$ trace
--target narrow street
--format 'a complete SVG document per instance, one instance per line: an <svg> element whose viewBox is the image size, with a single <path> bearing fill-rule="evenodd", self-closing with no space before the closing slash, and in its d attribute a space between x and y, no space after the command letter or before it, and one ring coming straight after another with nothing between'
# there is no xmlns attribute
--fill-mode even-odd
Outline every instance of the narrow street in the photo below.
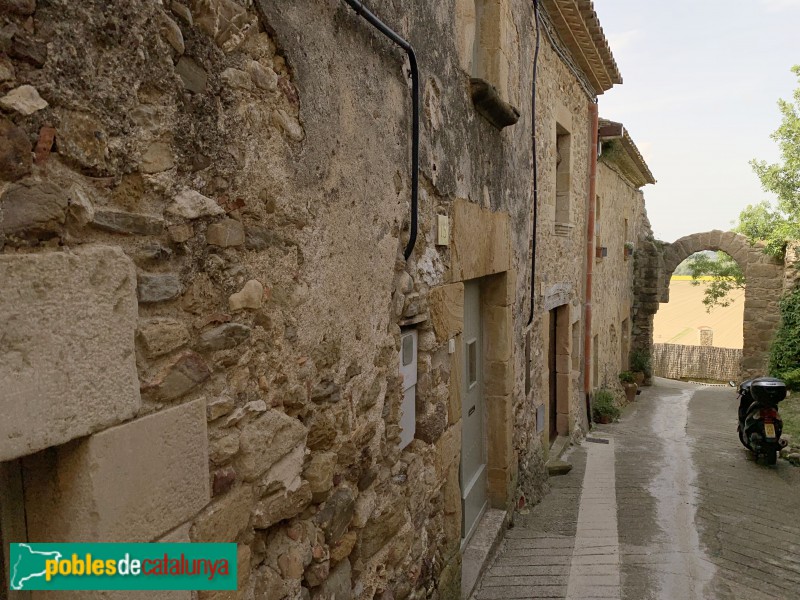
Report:
<svg viewBox="0 0 800 600"><path fill-rule="evenodd" d="M624 411L619 423L596 427L580 447L574 448L565 458L574 465L569 475L551 478L552 492L528 514L516 515L493 565L487 571L474 596L477 600L547 598L618 598L627 600L730 599L800 599L800 470L781 460L774 469L754 462L740 444L735 432L736 404L732 388L698 386L660 379Z"/></svg>

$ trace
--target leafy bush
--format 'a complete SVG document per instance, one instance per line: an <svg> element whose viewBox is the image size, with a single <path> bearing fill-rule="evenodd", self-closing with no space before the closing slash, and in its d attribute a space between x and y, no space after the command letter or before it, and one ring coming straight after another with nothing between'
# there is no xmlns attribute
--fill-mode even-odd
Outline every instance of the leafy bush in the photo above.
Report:
<svg viewBox="0 0 800 600"><path fill-rule="evenodd" d="M788 389L796 390L800 390L800 368L782 373L780 378L786 383Z"/></svg>
<svg viewBox="0 0 800 600"><path fill-rule="evenodd" d="M632 350L630 357L630 367L633 372L642 372L648 377L652 375L652 360L649 352L645 350Z"/></svg>
<svg viewBox="0 0 800 600"><path fill-rule="evenodd" d="M593 421L599 421L603 416L615 419L620 416L620 411L616 404L614 396L609 390L601 389L595 392L594 398L592 404L592 411Z"/></svg>
<svg viewBox="0 0 800 600"><path fill-rule="evenodd" d="M785 296L780 302L781 319L778 329L773 340L770 352L769 369L773 376L783 379L790 389L800 389L800 287Z"/></svg>
<svg viewBox="0 0 800 600"><path fill-rule="evenodd" d="M634 374L630 371L624 371L619 374L619 379L621 383L635 383L635 378Z"/></svg>

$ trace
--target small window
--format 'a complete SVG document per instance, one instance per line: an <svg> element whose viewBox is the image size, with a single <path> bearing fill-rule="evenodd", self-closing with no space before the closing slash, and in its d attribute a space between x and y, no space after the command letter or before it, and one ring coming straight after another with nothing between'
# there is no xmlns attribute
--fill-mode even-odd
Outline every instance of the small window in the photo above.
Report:
<svg viewBox="0 0 800 600"><path fill-rule="evenodd" d="M555 159L556 173L555 223L556 224L555 233L562 235L568 235L571 224L571 134L562 126L557 123L556 148L556 155Z"/></svg>
<svg viewBox="0 0 800 600"><path fill-rule="evenodd" d="M467 342L467 362L468 384L468 388L471 388L477 384L478 377L477 360L478 360L477 353L477 339L473 339Z"/></svg>
<svg viewBox="0 0 800 600"><path fill-rule="evenodd" d="M402 366L408 366L413 362L414 358L414 337L411 335L407 335L402 338Z"/></svg>

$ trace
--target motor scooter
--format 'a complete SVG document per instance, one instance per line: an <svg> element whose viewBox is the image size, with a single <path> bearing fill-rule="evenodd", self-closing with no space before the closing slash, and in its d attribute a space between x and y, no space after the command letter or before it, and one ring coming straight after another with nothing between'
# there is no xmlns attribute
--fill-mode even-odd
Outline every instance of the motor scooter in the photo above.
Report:
<svg viewBox="0 0 800 600"><path fill-rule="evenodd" d="M782 431L782 423L777 406L787 395L786 384L779 379L768 377L761 377L743 381L738 387L738 398L739 402L737 431L742 444L756 455L756 459L763 457L766 465L776 465L779 450L787 445L786 440L781 439Z"/></svg>

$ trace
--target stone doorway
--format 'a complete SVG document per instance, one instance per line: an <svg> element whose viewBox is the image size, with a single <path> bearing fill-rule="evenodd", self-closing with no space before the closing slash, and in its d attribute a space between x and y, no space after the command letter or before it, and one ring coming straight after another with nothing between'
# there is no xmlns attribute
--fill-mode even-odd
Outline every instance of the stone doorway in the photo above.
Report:
<svg viewBox="0 0 800 600"><path fill-rule="evenodd" d="M548 405L549 419L549 434L551 442L556 439L558 432L557 426L558 390L558 381L556 364L557 348L556 350L557 328L557 309L554 309L549 312L549 345L548 358L549 380L549 401Z"/></svg>
<svg viewBox="0 0 800 600"><path fill-rule="evenodd" d="M548 433L548 445L552 445L558 436L567 436L570 432L570 417L569 408L572 389L571 381L572 359L572 351L570 317L570 306L565 304L549 310L548 362L549 392L549 399L547 407L549 428Z"/></svg>

